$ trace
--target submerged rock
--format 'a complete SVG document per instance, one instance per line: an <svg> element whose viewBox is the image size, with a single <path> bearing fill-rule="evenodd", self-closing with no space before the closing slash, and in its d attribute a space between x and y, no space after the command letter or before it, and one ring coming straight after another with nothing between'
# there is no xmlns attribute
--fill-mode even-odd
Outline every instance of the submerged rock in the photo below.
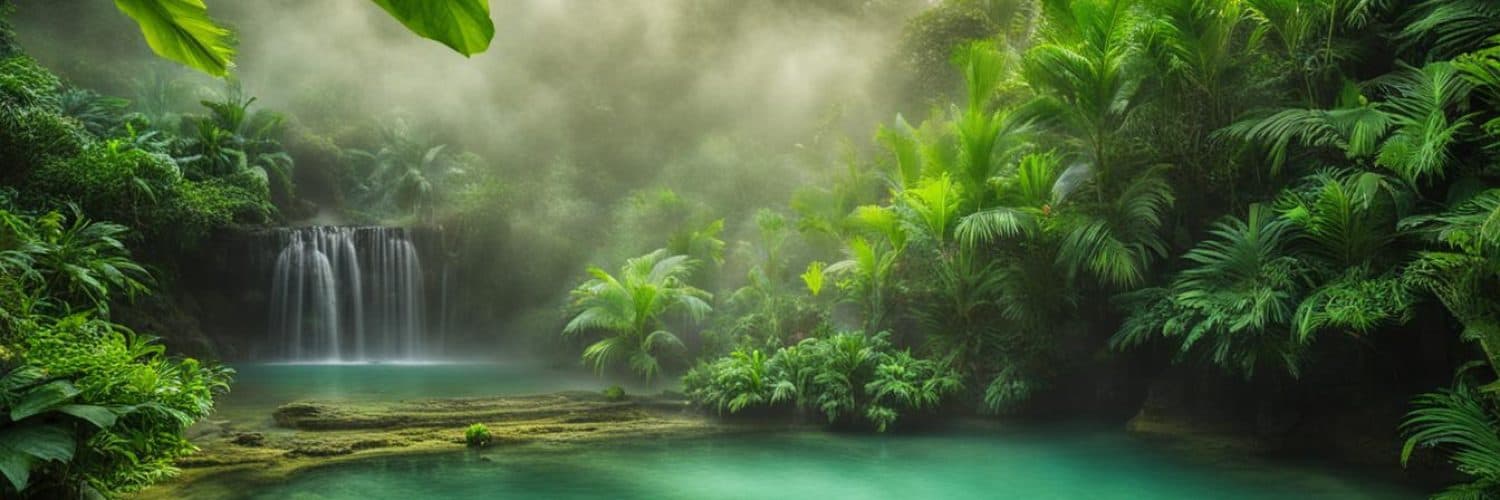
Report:
<svg viewBox="0 0 1500 500"><path fill-rule="evenodd" d="M244 432L235 435L232 441L235 444L240 446L257 447L262 446L265 441L265 434L258 432Z"/></svg>
<svg viewBox="0 0 1500 500"><path fill-rule="evenodd" d="M445 399L387 403L296 402L281 406L273 414L275 422L282 427L303 430L343 430L465 426L477 422L517 422L556 418L566 422L632 421L647 417L643 409L655 407L654 402L610 401L592 393L576 392L537 396L495 398Z"/></svg>

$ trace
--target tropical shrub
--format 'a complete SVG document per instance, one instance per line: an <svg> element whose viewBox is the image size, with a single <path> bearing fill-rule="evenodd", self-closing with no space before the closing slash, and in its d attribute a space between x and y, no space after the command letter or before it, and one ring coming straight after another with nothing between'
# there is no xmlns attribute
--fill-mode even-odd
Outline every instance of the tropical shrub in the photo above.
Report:
<svg viewBox="0 0 1500 500"><path fill-rule="evenodd" d="M113 408L119 415L114 425L86 435L72 460L41 474L33 474L32 483L43 491L73 491L85 484L105 494L132 492L178 473L172 461L196 450L183 434L190 425L212 413L214 396L227 390L231 370L201 363L191 359L173 360L166 357L163 347L107 321L76 315L46 323L42 320L21 326L28 334L15 345L18 366L36 368L50 376L70 381L78 390L77 403Z"/></svg>
<svg viewBox="0 0 1500 500"><path fill-rule="evenodd" d="M188 359L171 359L152 340L106 320L111 302L148 291L149 278L141 266L131 260L121 241L125 228L111 223L91 222L76 213L71 220L56 211L39 216L19 215L0 208L0 283L0 303L6 304L0 320L0 405L7 410L0 420L0 433L10 438L0 459L0 471L8 481L2 488L7 497L63 498L97 494L114 495L134 491L177 473L171 461L195 450L183 435L187 427L212 412L214 396L227 390L231 370Z"/></svg>
<svg viewBox="0 0 1500 500"><path fill-rule="evenodd" d="M183 178L177 166L169 157L137 149L124 149L118 141L92 143L78 155L51 161L31 173L23 186L28 207L63 207L70 203L76 204L94 217L150 229L171 225L166 221L153 218L150 212L165 201L170 202Z"/></svg>
<svg viewBox="0 0 1500 500"><path fill-rule="evenodd" d="M617 276L596 267L588 271L594 277L572 291L572 307L576 314L563 329L564 336L575 336L598 332L606 335L585 349L581 357L598 371L623 361L635 372L650 382L662 369L661 356L667 353L680 353L684 347L679 337L668 329L663 317L669 313L683 313L689 320L698 321L712 310L707 301L712 295L697 288L687 285L685 281L691 274L696 261L684 255L671 255L665 249L627 260Z"/></svg>
<svg viewBox="0 0 1500 500"><path fill-rule="evenodd" d="M197 182L184 179L175 163L165 155L125 147L116 139L91 144L79 156L51 161L31 174L23 186L21 201L32 207L62 209L74 204L93 217L144 228L136 232L159 247L192 248L212 230L234 224L258 224L268 222L276 211L268 202L264 181L252 177L237 181L241 176Z"/></svg>
<svg viewBox="0 0 1500 500"><path fill-rule="evenodd" d="M1500 424L1500 411L1492 394L1474 386L1466 369L1461 369L1452 387L1420 395L1412 401L1414 407L1400 427L1406 439L1402 448L1401 459L1404 466L1418 447L1438 449L1449 457L1459 471L1469 477L1470 481L1451 486L1432 498L1488 498L1500 493Z"/></svg>
<svg viewBox="0 0 1500 500"><path fill-rule="evenodd" d="M1200 353L1217 366L1249 377L1265 364L1297 374L1300 368L1299 347L1291 331L1291 323L1305 285L1306 268L1288 252L1291 223L1262 205L1252 206L1248 219L1224 218L1211 232L1215 239L1204 241L1183 257L1193 266L1183 270L1169 288L1153 288L1127 294L1121 300L1134 311L1110 343L1119 348L1140 344L1159 335L1176 343L1180 354Z"/></svg>
<svg viewBox="0 0 1500 500"><path fill-rule="evenodd" d="M58 97L58 109L61 114L78 122L90 133L97 137L111 137L125 125L129 117L126 110L131 103L126 99L102 95L92 90L69 87L63 90Z"/></svg>
<svg viewBox="0 0 1500 500"><path fill-rule="evenodd" d="M56 77L22 55L4 60L7 68L13 69L6 92L15 95L0 104L0 155L7 167L0 170L0 183L20 188L15 202L36 210L66 210L76 204L87 216L140 228L137 242L171 250L191 248L213 229L236 223L257 224L269 221L276 213L268 202L270 178L285 180L289 159L277 151L279 145L262 134L246 139L233 134L235 153L252 152L251 162L220 178L193 181L186 179L178 161L165 153L170 148L191 149L194 143L155 130L139 115L126 115L122 101L79 89L59 90ZM209 107L223 111L208 123L233 125L239 130L265 132L258 124L269 121L223 102ZM99 139L92 133L114 133L123 128L123 136ZM198 159L186 162L197 170ZM268 178L266 171L283 175Z"/></svg>
<svg viewBox="0 0 1500 500"><path fill-rule="evenodd" d="M820 412L830 424L866 424L883 433L903 417L937 408L963 385L960 376L945 364L913 356L908 350L896 350L887 339L888 334L867 335L861 332L846 332L805 340L795 345L781 348L769 357L759 349L739 349L727 356L698 366L683 379L687 393L698 405L731 414L754 408Z"/></svg>
<svg viewBox="0 0 1500 500"><path fill-rule="evenodd" d="M6 169L0 172L0 182L10 183L24 178L30 172L51 160L68 158L80 152L92 141L86 131L74 121L52 111L37 107L18 107L0 104L0 158L4 158Z"/></svg>
<svg viewBox="0 0 1500 500"><path fill-rule="evenodd" d="M12 370L0 377L0 438L6 445L0 452L0 473L9 481L0 491L21 492L35 495L46 486L29 491L33 471L55 466L52 462L69 463L77 454L80 443L86 441L87 435L113 426L121 411L103 406L72 403L81 391L65 379L48 380L45 371L33 367ZM92 491L92 487L85 483L76 485L63 485Z"/></svg>
<svg viewBox="0 0 1500 500"><path fill-rule="evenodd" d="M489 445L493 439L488 427L481 423L475 423L466 428L464 436L466 445L470 447L484 447Z"/></svg>
<svg viewBox="0 0 1500 500"><path fill-rule="evenodd" d="M59 108L59 93L62 88L61 80L41 66L33 59L22 54L0 58L0 104L18 108L39 107L54 111Z"/></svg>
<svg viewBox="0 0 1500 500"><path fill-rule="evenodd" d="M624 389L617 385L613 385L603 390L602 393L606 400L611 401L623 401L628 397Z"/></svg>

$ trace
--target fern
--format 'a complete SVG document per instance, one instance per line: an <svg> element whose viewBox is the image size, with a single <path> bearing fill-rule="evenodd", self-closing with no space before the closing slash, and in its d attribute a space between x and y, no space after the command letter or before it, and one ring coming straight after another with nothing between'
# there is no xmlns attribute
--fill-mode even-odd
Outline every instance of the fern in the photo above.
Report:
<svg viewBox="0 0 1500 500"><path fill-rule="evenodd" d="M1468 382L1462 369L1452 389L1444 389L1418 396L1413 402L1414 408L1400 426L1406 438L1401 455L1403 465L1407 463L1417 447L1440 448L1447 454L1460 472L1470 476L1471 482L1453 486L1433 498L1486 498L1500 492L1500 434L1496 430L1500 425L1491 396L1481 393Z"/></svg>

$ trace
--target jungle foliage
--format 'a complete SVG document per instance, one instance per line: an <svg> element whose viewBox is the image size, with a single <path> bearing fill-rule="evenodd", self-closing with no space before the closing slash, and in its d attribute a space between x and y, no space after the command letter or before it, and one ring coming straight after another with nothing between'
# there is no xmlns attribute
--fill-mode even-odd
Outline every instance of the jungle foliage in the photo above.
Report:
<svg viewBox="0 0 1500 500"><path fill-rule="evenodd" d="M172 461L195 450L183 435L187 427L212 412L214 396L227 390L231 370L191 359L168 357L162 345L108 320L111 303L127 303L132 297L151 292L151 280L144 268L132 260L122 241L127 230L118 224L86 220L76 209L68 215L56 211L35 215L14 212L9 200L0 198L0 372L0 474L6 478L0 489L7 498L95 498L135 491L177 473Z"/></svg>
<svg viewBox="0 0 1500 500"><path fill-rule="evenodd" d="M1477 0L946 0L909 21L901 46L907 89L929 109L895 116L872 132L873 153L851 146L843 157L815 157L821 168L782 206L733 210L655 186L624 194L608 222L631 241L600 250L569 296L560 337L598 371L626 369L649 381L682 373L689 397L720 413L819 415L831 424L887 431L935 410L1021 412L1034 409L1066 377L1120 359L1163 359L1240 378L1295 384L1313 369L1340 362L1328 348L1413 333L1457 338L1477 362L1459 370L1452 386L1419 396L1401 430L1407 438L1402 459L1432 450L1472 479L1440 494L1452 498L1500 496L1500 259L1500 10ZM193 393L173 409L190 420L222 378L210 368L167 360L106 320L111 303L150 288L143 270L122 254L125 223L147 248L187 248L218 227L311 216L301 196L323 178L334 204L360 220L449 223L462 232L500 209L501 184L475 167L483 161L394 118L379 117L333 139L258 108L231 83L194 113L165 112L147 92L130 103L72 87L20 52L0 30L0 175L24 214L9 213L0 265L29 270L1 277L9 331L37 332L5 346L16 367L0 383L9 429L37 427L39 443L63 443L185 421L158 418L135 393L98 395L92 381L53 338L85 338L123 354L96 363L178 372ZM136 457L153 465L112 469L124 459L64 453L68 446L36 447L4 472L18 489L22 462L36 487L128 490L163 474L171 439ZM116 5L140 22L153 46L184 36L163 55L218 75L230 69L227 33L209 20L200 1L119 1ZM484 49L490 35L487 2L449 2L450 10L376 1L410 28L467 54ZM63 478L47 466L69 459L90 464ZM318 165L291 150L320 150L333 159Z"/></svg>
<svg viewBox="0 0 1500 500"><path fill-rule="evenodd" d="M177 474L174 461L196 450L184 435L187 428L212 412L215 397L228 390L231 369L171 355L152 338L111 320L111 313L159 290L147 267L171 269L177 260L199 248L213 233L237 227L260 227L306 211L295 182L297 163L283 143L308 140L306 133L294 134L283 115L258 108L231 78L221 90L202 91L199 112L177 112L169 106L184 89L174 81L151 77L138 81L139 95L130 101L70 85L21 52L2 17L10 8L0 4L0 477L0 498L93 498L122 496ZM382 191L350 209L395 217L429 217L489 209L495 185L478 176L463 176L464 182L480 182L470 189L449 189L449 196L435 196L423 173L441 181L460 177L462 161L475 161L471 154L440 154L444 146L423 146L414 161L405 137L371 134L356 143L379 145L381 169L359 172L362 157L356 148L337 148L331 168L377 177ZM172 23L198 23L178 17L202 2L119 2L124 11L155 16L151 28L175 32ZM185 61L206 70L222 52L211 50ZM378 2L412 16L423 16L398 2ZM335 184L362 193L365 185L351 180ZM470 37L466 47L478 51L478 39ZM151 264L136 260L131 253L148 255Z"/></svg>
<svg viewBox="0 0 1500 500"><path fill-rule="evenodd" d="M907 39L913 66L930 67L937 46L947 47L961 84L918 125L899 115L875 134L884 155L851 163L847 174L798 194L781 216L796 232L775 239L776 267L761 267L742 288L719 297L756 297L749 308L726 302L704 332L705 339L727 324L737 332L728 342L706 343L701 364L684 379L694 400L721 413L824 408L832 421L863 413L877 430L894 420L876 419L947 403L999 411L1020 409L1059 375L1091 356L1090 346L1174 353L1171 359L1246 378L1295 380L1329 351L1314 346L1366 341L1416 324L1443 325L1452 317L1487 369L1467 370L1453 388L1419 397L1406 425L1407 454L1427 446L1449 454L1474 481L1443 493L1450 498L1495 495L1497 417L1493 381L1500 368L1496 260L1500 231L1496 165L1500 165L1500 30L1492 7L1481 1L1378 2L1221 0L1077 0L991 3L951 1L916 19ZM801 358L841 342L880 344L862 373ZM879 399L876 367L888 362L913 376L903 383L939 387L889 405ZM843 383L837 391L809 381L820 376ZM791 333L784 318L809 318Z"/></svg>

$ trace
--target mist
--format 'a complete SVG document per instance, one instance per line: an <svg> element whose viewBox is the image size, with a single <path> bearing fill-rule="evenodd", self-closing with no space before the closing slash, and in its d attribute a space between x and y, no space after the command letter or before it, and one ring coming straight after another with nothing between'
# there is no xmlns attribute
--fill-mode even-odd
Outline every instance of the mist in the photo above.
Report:
<svg viewBox="0 0 1500 500"><path fill-rule="evenodd" d="M432 140L480 155L479 167L505 187L493 205L504 209L469 231L474 260L464 259L473 328L492 329L503 322L502 331L551 338L565 294L588 264L611 267L623 259L661 246L672 231L650 201L665 188L682 200L675 222L725 219L725 241L752 238L751 212L758 207L784 207L795 190L838 174L869 145L875 123L887 121L904 107L897 51L906 19L930 5L923 0L764 2L670 0L633 2L531 0L493 4L496 35L489 51L467 59L434 42L417 38L365 0L208 2L211 14L234 29L238 39L237 80L261 108L287 114L300 134L350 147L378 121L402 120ZM150 53L131 22L105 5L69 1L21 4L16 16L19 35L35 57L75 83L128 97L140 94L141 82L161 73L190 84L177 98L176 109L187 110L224 84L163 62ZM317 223L340 223L338 200L302 193L318 202ZM115 60L111 65L80 64L92 60ZM742 277L730 271L722 278L731 283ZM298 169L318 168L301 159Z"/></svg>

